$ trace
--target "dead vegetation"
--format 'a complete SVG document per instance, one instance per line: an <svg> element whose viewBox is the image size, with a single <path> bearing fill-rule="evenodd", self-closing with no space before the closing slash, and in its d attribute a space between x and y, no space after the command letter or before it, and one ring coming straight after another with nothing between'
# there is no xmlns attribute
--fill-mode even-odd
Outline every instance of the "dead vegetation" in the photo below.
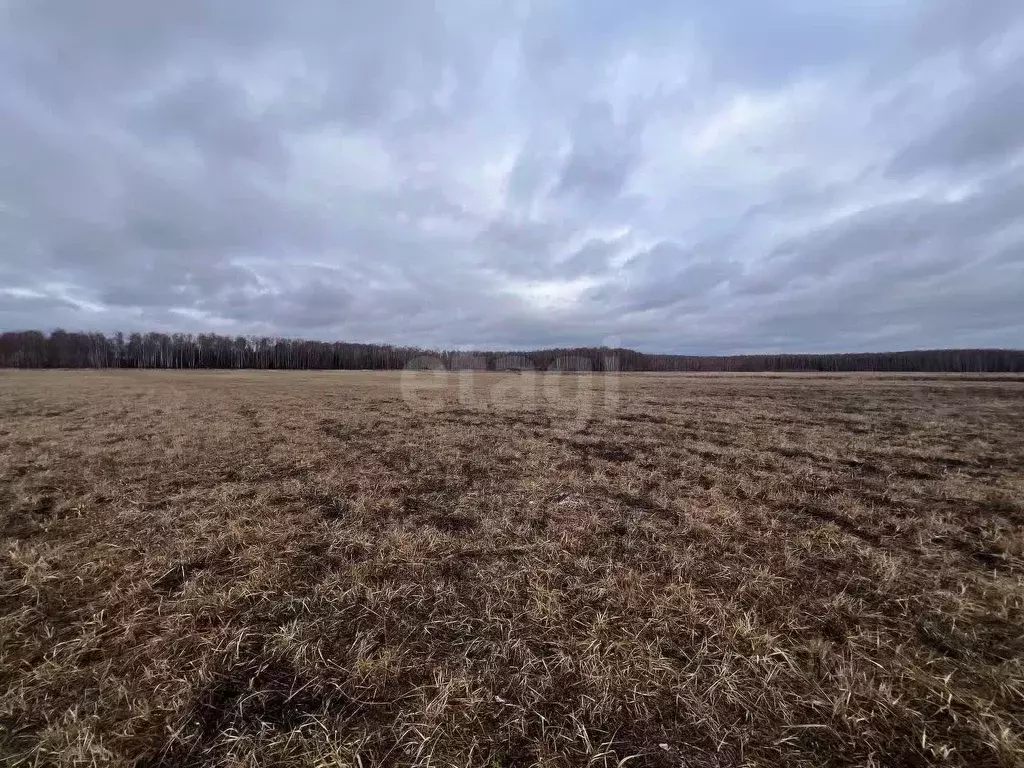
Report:
<svg viewBox="0 0 1024 768"><path fill-rule="evenodd" d="M881 376L777 377L452 375L379 373L53 372L0 373L0 760L27 765L356 765L779 765L1024 765L1024 388L1016 380Z"/></svg>

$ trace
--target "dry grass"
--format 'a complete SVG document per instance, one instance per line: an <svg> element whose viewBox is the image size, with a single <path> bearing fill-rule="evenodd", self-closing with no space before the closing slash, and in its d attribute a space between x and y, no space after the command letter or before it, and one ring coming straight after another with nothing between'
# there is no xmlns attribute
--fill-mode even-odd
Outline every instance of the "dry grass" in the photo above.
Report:
<svg viewBox="0 0 1024 768"><path fill-rule="evenodd" d="M31 765L492 765L1024 765L1024 384L1018 381L915 377L546 376L477 374L470 388L461 376L424 374L404 382L397 373L59 372L0 372L0 760Z"/></svg>

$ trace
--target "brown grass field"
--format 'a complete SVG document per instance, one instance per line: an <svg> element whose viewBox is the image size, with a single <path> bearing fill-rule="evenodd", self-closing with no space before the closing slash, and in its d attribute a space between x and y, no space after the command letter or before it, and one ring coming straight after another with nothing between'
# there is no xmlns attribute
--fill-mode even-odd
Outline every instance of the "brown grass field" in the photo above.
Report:
<svg viewBox="0 0 1024 768"><path fill-rule="evenodd" d="M0 763L73 766L577 766L1024 765L1024 383L1014 377L597 375L296 372L5 372L0 383Z"/></svg>

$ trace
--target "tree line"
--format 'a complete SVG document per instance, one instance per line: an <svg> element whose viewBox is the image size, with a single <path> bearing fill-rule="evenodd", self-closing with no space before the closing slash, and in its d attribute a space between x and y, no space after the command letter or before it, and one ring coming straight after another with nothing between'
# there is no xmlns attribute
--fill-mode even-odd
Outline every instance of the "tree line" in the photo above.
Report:
<svg viewBox="0 0 1024 768"><path fill-rule="evenodd" d="M1024 372L1024 351L992 349L949 349L870 353L815 354L770 354L719 356L648 354L626 349L596 348L560 348L524 351L442 351L403 346L316 341L284 338L173 333L104 333L56 330L52 332L22 331L0 333L0 367L29 368L94 368L379 370L412 368L498 370L545 370L667 372L837 372L860 371L895 372Z"/></svg>

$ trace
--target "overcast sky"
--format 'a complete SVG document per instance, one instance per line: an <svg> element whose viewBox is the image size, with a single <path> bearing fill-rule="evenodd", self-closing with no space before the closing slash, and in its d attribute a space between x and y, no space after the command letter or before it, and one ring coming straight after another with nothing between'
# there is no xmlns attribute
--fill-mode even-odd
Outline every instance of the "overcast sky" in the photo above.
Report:
<svg viewBox="0 0 1024 768"><path fill-rule="evenodd" d="M0 0L0 328L200 331L387 342L449 348L614 344L670 352L826 351L968 346L1024 347L1024 3L1020 0L662 0L295 1Z"/></svg>

